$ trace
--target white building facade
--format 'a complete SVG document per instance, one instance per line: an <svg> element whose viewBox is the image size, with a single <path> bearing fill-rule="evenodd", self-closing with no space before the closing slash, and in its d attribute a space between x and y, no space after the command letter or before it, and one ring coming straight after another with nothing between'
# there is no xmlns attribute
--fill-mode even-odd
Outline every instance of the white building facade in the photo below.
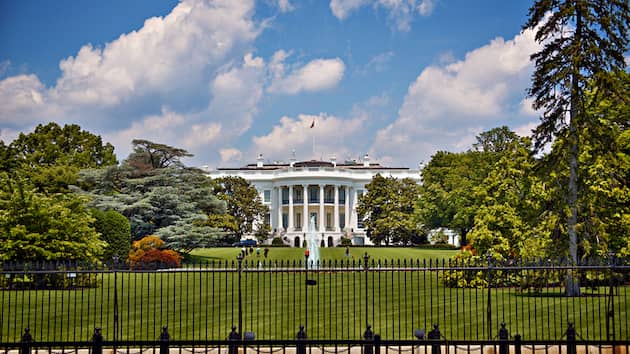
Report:
<svg viewBox="0 0 630 354"><path fill-rule="evenodd" d="M370 163L367 154L361 163L351 162L337 164L334 158L330 161L304 161L298 162L265 164L260 154L257 163L238 168L219 168L208 173L211 178L234 176L242 177L249 182L259 191L261 199L271 212L261 221L270 225L273 237L281 237L284 242L292 246L301 247L309 230L309 219L313 218L318 239L321 247L333 247L338 245L344 237L351 239L354 245L372 244L366 237L361 215L357 215L356 207L358 199L365 191L365 187L377 173L385 177L410 178L420 182L419 171L401 167L384 167L376 163Z"/></svg>

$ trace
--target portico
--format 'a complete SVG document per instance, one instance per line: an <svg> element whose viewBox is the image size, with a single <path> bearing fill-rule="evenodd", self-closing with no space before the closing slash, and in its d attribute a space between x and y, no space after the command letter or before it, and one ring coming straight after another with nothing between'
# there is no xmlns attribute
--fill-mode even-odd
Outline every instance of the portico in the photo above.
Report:
<svg viewBox="0 0 630 354"><path fill-rule="evenodd" d="M412 171L407 168L392 168L370 163L367 154L362 162L348 161L342 164L337 164L334 158L330 161L292 161L288 164L278 163L265 164L260 155L257 163L238 168L220 168L208 174L213 178L228 176L239 176L249 181L259 192L264 204L269 205L270 213L261 222L268 224L272 231L271 237L280 237L286 244L301 247L309 230L309 221L312 215L315 220L314 228L321 246L327 247L336 246L340 243L342 238L348 238L355 244L370 244L363 229L362 218L355 210L359 197L364 193L365 187L377 173L398 178L412 178L419 181L418 171Z"/></svg>

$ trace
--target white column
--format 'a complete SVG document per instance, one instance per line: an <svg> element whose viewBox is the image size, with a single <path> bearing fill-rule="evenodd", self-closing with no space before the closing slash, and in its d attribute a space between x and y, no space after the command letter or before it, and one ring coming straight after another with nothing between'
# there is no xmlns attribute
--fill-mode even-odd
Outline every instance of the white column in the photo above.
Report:
<svg viewBox="0 0 630 354"><path fill-rule="evenodd" d="M325 221L324 216L325 218L324 211L324 185L320 184L319 187L319 232L321 233L325 231Z"/></svg>
<svg viewBox="0 0 630 354"><path fill-rule="evenodd" d="M288 231L294 231L293 209L293 185L289 185L289 191L288 189L289 197L289 203L288 222Z"/></svg>
<svg viewBox="0 0 630 354"><path fill-rule="evenodd" d="M278 189L277 197L278 203L278 223L277 227L280 232L283 228L282 219L282 186L280 186L276 189Z"/></svg>
<svg viewBox="0 0 630 354"><path fill-rule="evenodd" d="M339 232L340 231L339 216L339 185L335 184L334 189L334 228L335 232Z"/></svg>
<svg viewBox="0 0 630 354"><path fill-rule="evenodd" d="M356 231L358 227L358 218L356 209L358 201L358 196L357 189L353 187L352 192L352 228Z"/></svg>
<svg viewBox="0 0 630 354"><path fill-rule="evenodd" d="M302 226L302 230L303 232L307 232L309 231L310 219L308 213L308 185L302 185L303 189L303 207Z"/></svg>
<svg viewBox="0 0 630 354"><path fill-rule="evenodd" d="M345 192L344 209L345 207L344 214L344 221L345 228L350 228L350 221L349 223L350 218L350 214L349 201L350 197L349 190L350 190L349 186L344 186Z"/></svg>

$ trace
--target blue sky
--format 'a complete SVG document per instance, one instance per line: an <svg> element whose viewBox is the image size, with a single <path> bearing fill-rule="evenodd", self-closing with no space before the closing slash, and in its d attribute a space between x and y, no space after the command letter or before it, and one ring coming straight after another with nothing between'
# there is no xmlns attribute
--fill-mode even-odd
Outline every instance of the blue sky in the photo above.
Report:
<svg viewBox="0 0 630 354"><path fill-rule="evenodd" d="M196 156L185 162L198 166L238 166L254 161L259 152L269 161L288 161L294 149L297 159L360 159L366 154L382 164L415 168L439 150L460 151L468 149L478 133L503 124L526 136L539 120L525 94L532 70L529 55L538 49L531 32L521 32L531 1L517 0L284 0L82 1L24 1L0 1L0 138L6 142L44 122L75 123L114 144L120 160L129 154L132 139L141 138L185 148Z"/></svg>

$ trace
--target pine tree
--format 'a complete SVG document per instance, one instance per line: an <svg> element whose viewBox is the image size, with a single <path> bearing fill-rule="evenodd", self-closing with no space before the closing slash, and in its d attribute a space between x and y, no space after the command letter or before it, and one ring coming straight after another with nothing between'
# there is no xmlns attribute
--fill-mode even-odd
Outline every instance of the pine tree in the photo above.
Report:
<svg viewBox="0 0 630 354"><path fill-rule="evenodd" d="M596 87L600 94L618 94L610 81L610 73L625 68L624 55L628 42L629 5L627 0L536 0L529 11L529 19L523 28L536 30L535 40L543 45L541 50L530 57L535 63L532 85L529 90L529 96L534 98L534 108L543 112L540 123L534 131L535 146L539 150L559 136L566 136L568 143L569 176L567 190L567 201L569 212L567 226L569 242L568 255L575 264L578 259L576 226L578 218L578 180L579 130L587 128L589 124L597 124L585 118L586 108L585 92L589 86ZM574 278L569 274L566 285L566 293L571 296L579 295L579 286Z"/></svg>

